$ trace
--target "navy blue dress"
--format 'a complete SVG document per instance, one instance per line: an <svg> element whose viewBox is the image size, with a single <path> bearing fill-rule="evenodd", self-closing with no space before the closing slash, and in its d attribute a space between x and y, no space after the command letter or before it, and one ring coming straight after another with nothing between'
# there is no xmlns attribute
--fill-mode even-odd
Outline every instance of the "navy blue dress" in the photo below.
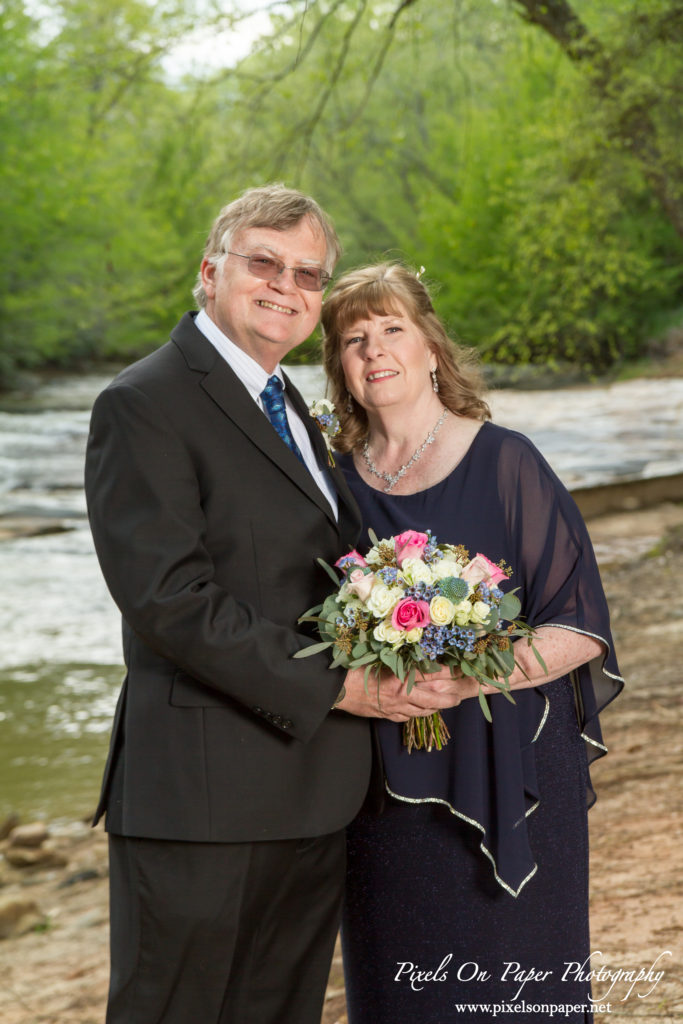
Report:
<svg viewBox="0 0 683 1024"><path fill-rule="evenodd" d="M532 625L550 624L603 639L608 652L569 676L515 694L515 706L498 694L489 698L494 723L487 724L475 699L443 713L452 738L443 750L405 752L399 724L378 720L376 729L387 793L382 810L366 808L348 830L348 878L342 930L349 1024L441 1024L498 1021L536 1022L545 1018L544 1004L574 1005L564 1021L590 1021L587 809L595 798L590 782L588 763L605 752L597 714L623 686L614 655L606 604L590 540L572 498L530 441L521 435L486 422L459 465L439 484L412 495L388 495L363 483L348 455L339 460L362 512L364 525L382 538L407 530L432 531L438 542L458 544L512 566L513 576L503 587L517 588L523 614Z"/></svg>

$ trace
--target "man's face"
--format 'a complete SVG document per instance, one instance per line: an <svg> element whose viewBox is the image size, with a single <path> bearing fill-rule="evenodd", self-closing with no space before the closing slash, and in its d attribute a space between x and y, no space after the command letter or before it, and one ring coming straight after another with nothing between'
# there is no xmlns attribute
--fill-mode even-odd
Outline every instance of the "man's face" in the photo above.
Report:
<svg viewBox="0 0 683 1024"><path fill-rule="evenodd" d="M201 266L202 279L207 297L206 312L228 338L251 356L269 373L286 354L309 336L319 321L323 292L309 291L296 286L292 269L286 269L273 280L262 280L249 272L246 259L228 254L220 271L205 259ZM277 258L288 267L324 267L326 252L324 236L305 218L292 228L284 231L258 227L246 229L234 236L230 245L231 251L247 256L260 254Z"/></svg>

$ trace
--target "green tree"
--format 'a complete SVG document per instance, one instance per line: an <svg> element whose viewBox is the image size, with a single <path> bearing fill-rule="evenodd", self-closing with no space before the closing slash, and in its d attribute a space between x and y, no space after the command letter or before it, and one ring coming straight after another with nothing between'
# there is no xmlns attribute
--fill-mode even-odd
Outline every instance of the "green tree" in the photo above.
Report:
<svg viewBox="0 0 683 1024"><path fill-rule="evenodd" d="M0 126L3 150L0 220L4 239L0 256L0 377L8 378L14 367L67 364L86 358L143 352L156 343L187 303L188 281L204 238L195 220L189 229L190 213L200 207L201 161L196 142L205 140L205 132L188 130L195 98L191 90L168 84L159 65L161 54L185 32L191 13L186 8L128 0L113 6L100 0L66 0L52 7L51 38L46 42L21 2L13 0L2 8Z"/></svg>
<svg viewBox="0 0 683 1024"><path fill-rule="evenodd" d="M613 24L596 3L588 4L611 43L613 84L606 86L597 43L568 46L572 60L548 33L526 25L497 4L461 3L448 6L400 5L390 18L385 5L316 4L315 16L280 17L273 34L230 78L241 92L245 122L240 160L246 169L252 157L273 176L288 176L314 191L333 212L346 242L349 264L376 258L387 252L428 268L428 277L439 283L438 308L464 338L480 346L487 358L506 361L570 361L592 370L635 355L664 309L677 316L681 292L680 251L674 220L654 188L650 167L656 164L672 198L681 165L678 137L681 106L672 101L680 90L672 24L661 19L642 19L624 2ZM659 136L648 168L628 141L633 122L623 114L635 106L622 84L631 80L646 95L645 71L650 81L650 111ZM659 86L658 104L653 103L654 82ZM285 126L272 135L272 123Z"/></svg>

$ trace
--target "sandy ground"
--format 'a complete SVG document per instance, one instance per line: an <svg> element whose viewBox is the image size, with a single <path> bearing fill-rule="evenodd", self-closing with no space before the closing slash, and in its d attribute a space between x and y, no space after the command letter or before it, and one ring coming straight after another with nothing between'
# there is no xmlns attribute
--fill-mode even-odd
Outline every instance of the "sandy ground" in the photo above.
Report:
<svg viewBox="0 0 683 1024"><path fill-rule="evenodd" d="M664 974L658 982L619 980L608 994L609 981L594 982L594 995L609 1000L612 1012L595 1016L599 1024L620 1024L633 1021L661 1024L683 1020L683 857L681 799L683 744L680 725L683 700L683 605L679 580L683 574L683 506L669 505L596 519L589 524L601 564L612 611L616 643L627 689L603 717L603 730L611 754L592 769L599 800L591 812L591 915L593 967ZM14 868L4 859L0 860L0 908L13 902L18 916L24 910L25 934L0 940L0 1020L5 1024L102 1024L107 984L107 896L105 835L80 823L53 832L48 842L69 861L64 866L30 870ZM340 951L336 951L322 1024L346 1024Z"/></svg>

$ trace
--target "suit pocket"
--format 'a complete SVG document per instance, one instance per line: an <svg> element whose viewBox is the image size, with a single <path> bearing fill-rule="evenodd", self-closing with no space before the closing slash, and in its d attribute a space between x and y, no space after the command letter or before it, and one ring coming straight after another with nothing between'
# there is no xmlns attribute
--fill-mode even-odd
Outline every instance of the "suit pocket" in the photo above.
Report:
<svg viewBox="0 0 683 1024"><path fill-rule="evenodd" d="M226 708L232 705L230 698L207 686L180 669L175 675L172 682L169 699L171 705L177 707L217 707Z"/></svg>

